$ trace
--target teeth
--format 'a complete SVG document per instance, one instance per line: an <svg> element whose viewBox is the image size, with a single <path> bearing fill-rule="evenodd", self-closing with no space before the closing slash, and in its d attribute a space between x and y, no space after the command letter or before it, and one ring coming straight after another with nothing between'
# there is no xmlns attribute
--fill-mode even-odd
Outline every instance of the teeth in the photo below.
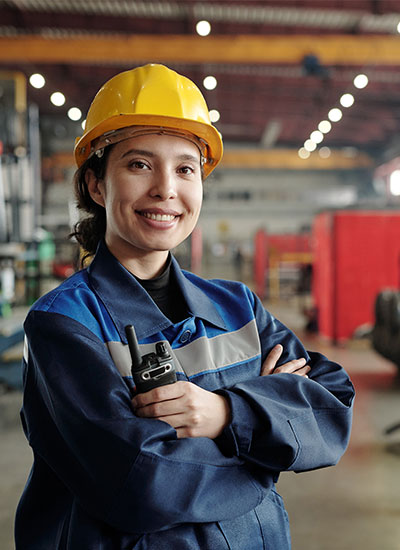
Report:
<svg viewBox="0 0 400 550"><path fill-rule="evenodd" d="M143 211L142 215L147 218L152 220L161 221L172 221L175 217L174 215L160 214L156 214L144 212Z"/></svg>

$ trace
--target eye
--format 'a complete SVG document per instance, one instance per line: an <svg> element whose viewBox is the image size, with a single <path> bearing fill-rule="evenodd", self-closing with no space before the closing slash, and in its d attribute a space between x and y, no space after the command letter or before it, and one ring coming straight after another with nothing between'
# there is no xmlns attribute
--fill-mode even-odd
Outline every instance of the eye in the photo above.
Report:
<svg viewBox="0 0 400 550"><path fill-rule="evenodd" d="M138 160L131 160L129 164L130 168L138 170L148 170L150 169L148 165L144 161Z"/></svg>
<svg viewBox="0 0 400 550"><path fill-rule="evenodd" d="M185 165L178 168L178 173L185 175L191 175L195 173L195 169L191 166L187 165Z"/></svg>

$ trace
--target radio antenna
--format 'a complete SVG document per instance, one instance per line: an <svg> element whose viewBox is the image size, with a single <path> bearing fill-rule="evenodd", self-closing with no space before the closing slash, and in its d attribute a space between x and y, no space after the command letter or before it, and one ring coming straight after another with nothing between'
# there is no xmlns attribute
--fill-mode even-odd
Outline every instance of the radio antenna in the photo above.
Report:
<svg viewBox="0 0 400 550"><path fill-rule="evenodd" d="M133 325L126 325L125 328L125 332L127 339L130 353L132 361L132 369L136 370L141 366L142 360L138 343L134 327Z"/></svg>

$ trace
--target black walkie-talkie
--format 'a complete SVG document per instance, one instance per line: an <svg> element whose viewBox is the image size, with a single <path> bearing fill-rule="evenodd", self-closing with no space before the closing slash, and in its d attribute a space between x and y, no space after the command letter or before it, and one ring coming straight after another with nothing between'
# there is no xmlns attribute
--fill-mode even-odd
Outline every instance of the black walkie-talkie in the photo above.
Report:
<svg viewBox="0 0 400 550"><path fill-rule="evenodd" d="M155 348L156 352L149 353L141 356L134 328L132 325L126 325L125 330L132 362L131 370L133 379L138 393L146 392L156 387L173 383L177 381L174 361L164 342L160 342L156 343Z"/></svg>

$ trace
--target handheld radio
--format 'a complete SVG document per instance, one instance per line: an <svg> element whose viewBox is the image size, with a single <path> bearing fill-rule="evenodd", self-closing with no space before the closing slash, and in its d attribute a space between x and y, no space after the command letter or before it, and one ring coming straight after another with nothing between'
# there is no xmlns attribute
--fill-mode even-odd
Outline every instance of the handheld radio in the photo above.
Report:
<svg viewBox="0 0 400 550"><path fill-rule="evenodd" d="M131 370L137 393L144 393L156 387L173 383L177 380L176 375L174 361L164 342L158 342L155 346L155 352L149 353L141 356L135 331L133 325L126 325L125 330L132 362Z"/></svg>

